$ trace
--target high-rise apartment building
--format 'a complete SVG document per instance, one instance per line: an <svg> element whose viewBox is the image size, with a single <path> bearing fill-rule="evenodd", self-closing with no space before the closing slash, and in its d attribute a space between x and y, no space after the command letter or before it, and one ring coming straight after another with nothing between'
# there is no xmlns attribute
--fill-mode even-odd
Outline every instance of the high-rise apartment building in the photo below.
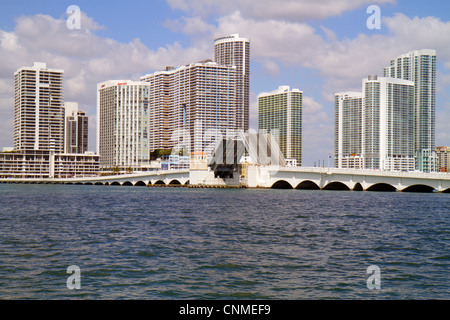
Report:
<svg viewBox="0 0 450 320"><path fill-rule="evenodd" d="M33 67L22 67L15 72L14 139L14 148L5 152L0 152L0 177L23 178L68 178L76 176L96 176L99 171L99 156L92 153L87 152L87 115L78 109L77 103L70 103L64 104L63 91L63 70L47 68L46 63L35 62Z"/></svg>
<svg viewBox="0 0 450 320"><path fill-rule="evenodd" d="M248 131L249 127L249 94L250 72L250 39L240 37L239 34L234 34L229 36L219 38L214 41L214 61L220 65L235 66L236 68L236 111L235 116L238 130Z"/></svg>
<svg viewBox="0 0 450 320"><path fill-rule="evenodd" d="M392 171L411 171L415 170L414 145L414 83L411 81L386 77L370 76L362 81L362 94L351 92L338 93L335 97L335 151L336 167L341 168L353 168L372 169Z"/></svg>
<svg viewBox="0 0 450 320"><path fill-rule="evenodd" d="M416 170L427 172L435 171L436 167L435 142L435 110L436 88L436 51L429 49L424 49L420 50L416 50L400 55L391 61L389 67L384 68L384 73L385 77L389 77L403 79L413 81L415 86L414 115L414 142L416 162Z"/></svg>
<svg viewBox="0 0 450 320"><path fill-rule="evenodd" d="M110 169L116 167L123 169L140 167L149 164L150 157L149 142L149 130L150 128L149 113L151 106L149 105L150 87L149 83L138 82L127 80L121 81L108 81L97 84L97 114L98 118L97 135L97 152L101 157L101 167Z"/></svg>
<svg viewBox="0 0 450 320"><path fill-rule="evenodd" d="M261 93L258 97L258 127L260 132L264 131L273 135L286 159L297 159L297 165L301 166L302 160L302 98L303 92L297 89L290 90L290 86L280 86L277 90L267 93Z"/></svg>
<svg viewBox="0 0 450 320"><path fill-rule="evenodd" d="M364 109L363 113L364 123L363 135L364 143L364 160L366 169L378 169L392 171L413 171L415 166L414 155L414 83L407 80L373 76L370 76L363 80L364 99Z"/></svg>
<svg viewBox="0 0 450 320"><path fill-rule="evenodd" d="M187 152L201 151L211 154L214 149L216 141L222 137L234 137L238 128L235 117L236 113L236 67L221 65L211 61L203 61L198 63L194 63L142 76L141 80L150 86L149 104L151 105L150 118L149 146L150 150L182 147Z"/></svg>
<svg viewBox="0 0 450 320"><path fill-rule="evenodd" d="M342 92L335 94L335 166L338 168L342 168L363 169L363 111L363 94L360 92Z"/></svg>
<svg viewBox="0 0 450 320"><path fill-rule="evenodd" d="M172 149L174 153L188 155L192 152L203 152L210 154L214 151L217 142L224 138L234 138L240 130L248 130L249 94L249 40L235 35L215 40L215 61L208 60L175 67L168 67L164 70L142 76L139 82L127 81L108 81L98 84L97 106L98 112L97 147L102 159L102 167L141 167L149 164L149 154L158 149Z"/></svg>
<svg viewBox="0 0 450 320"><path fill-rule="evenodd" d="M63 70L47 68L46 63L35 62L32 67L23 67L17 70L14 75L15 81L14 136L14 146L16 150L47 150L54 149L54 152L64 153L64 109Z"/></svg>
<svg viewBox="0 0 450 320"><path fill-rule="evenodd" d="M65 153L74 154L80 154L84 153L88 151L88 117L84 111L78 109L78 103L74 102L65 102Z"/></svg>

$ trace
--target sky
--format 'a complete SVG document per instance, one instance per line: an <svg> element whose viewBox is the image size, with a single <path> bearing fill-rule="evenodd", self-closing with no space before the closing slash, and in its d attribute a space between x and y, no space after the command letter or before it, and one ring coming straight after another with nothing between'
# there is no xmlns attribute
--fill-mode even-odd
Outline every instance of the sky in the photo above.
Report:
<svg viewBox="0 0 450 320"><path fill-rule="evenodd" d="M250 92L250 127L257 130L257 97L259 93L272 91L283 85L303 90L303 166L312 166L320 161L326 165L334 147L334 94L343 91L361 91L362 79L372 73L383 77L383 68L399 55L417 49L435 49L437 54L436 145L450 145L450 2L441 0L244 0L159 0L147 1L85 0L9 1L2 0L0 15L0 148L13 146L14 99L14 72L22 66L32 66L35 61L46 62L48 68L64 69L65 101L75 101L90 116L89 150L96 151L96 83L108 80L139 80L140 76L162 70L167 66L176 66L213 58L213 42L215 38L236 33L250 39L251 51ZM70 5L76 5L81 9L80 29L69 29L66 21L72 17L66 12ZM381 21L379 29L368 28L367 21L372 19L373 11L366 10L373 4L379 7Z"/></svg>

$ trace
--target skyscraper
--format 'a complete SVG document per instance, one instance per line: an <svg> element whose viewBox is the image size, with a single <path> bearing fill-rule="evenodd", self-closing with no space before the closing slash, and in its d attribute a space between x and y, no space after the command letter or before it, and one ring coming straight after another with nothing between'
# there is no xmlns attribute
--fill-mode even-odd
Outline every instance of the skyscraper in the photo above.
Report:
<svg viewBox="0 0 450 320"><path fill-rule="evenodd" d="M212 154L218 141L223 138L234 138L240 130L248 130L249 82L249 40L234 35L215 40L215 54L216 62L209 60L173 67L142 76L139 82L127 81L108 81L98 84L98 129L97 140L98 152L102 157L102 166L139 167L149 163L149 153L159 149L170 149L178 154L182 151L184 155L197 151Z"/></svg>
<svg viewBox="0 0 450 320"><path fill-rule="evenodd" d="M427 172L435 171L436 167L435 140L435 110L436 88L436 51L429 49L423 49L421 50L416 50L400 55L391 61L389 67L384 68L384 73L385 77L391 77L413 81L415 86L414 113L414 142L416 162L416 170Z"/></svg>
<svg viewBox="0 0 450 320"><path fill-rule="evenodd" d="M363 113L363 94L360 92L342 92L335 94L335 166L338 168L342 168L363 169Z"/></svg>
<svg viewBox="0 0 450 320"><path fill-rule="evenodd" d="M370 76L363 80L364 99L363 116L364 125L363 128L363 156L366 169L378 169L392 171L414 171L414 146L413 142L414 132L414 83L408 80Z"/></svg>
<svg viewBox="0 0 450 320"><path fill-rule="evenodd" d="M261 93L258 97L258 127L260 132L265 131L268 133L272 133L280 148L280 149L286 159L297 159L297 165L301 165L302 161L302 98L303 92L297 89L290 90L290 86L280 86L277 90L267 93Z"/></svg>
<svg viewBox="0 0 450 320"><path fill-rule="evenodd" d="M88 149L88 117L84 111L78 109L78 103L74 102L65 102L65 153L80 154L85 153Z"/></svg>
<svg viewBox="0 0 450 320"><path fill-rule="evenodd" d="M60 153L64 152L64 113L63 70L47 68L46 63L36 62L32 67L23 67L17 70L14 75L15 81L14 136L14 146L16 150L47 150L54 149L55 152Z"/></svg>
<svg viewBox="0 0 450 320"><path fill-rule="evenodd" d="M149 164L150 154L148 139L149 129L149 101L150 85L147 83L125 80L121 81L108 81L97 84L97 113L98 117L97 136L97 152L101 157L101 167L104 169L118 166L121 169L141 167Z"/></svg>
<svg viewBox="0 0 450 320"><path fill-rule="evenodd" d="M336 93L335 98L335 155L336 167L341 168L374 169L392 171L413 171L415 167L414 150L414 83L411 81L386 77L379 77L372 75L362 81L362 93L354 92Z"/></svg>
<svg viewBox="0 0 450 320"><path fill-rule="evenodd" d="M63 178L87 175L96 175L99 170L99 156L91 153L85 153L87 149L87 117L85 113L78 110L78 103L68 103L64 106L63 89L63 70L47 68L46 63L35 62L33 66L20 68L14 73L15 89L14 122L14 149L5 153L0 153L0 175L7 177L40 178Z"/></svg>
<svg viewBox="0 0 450 320"><path fill-rule="evenodd" d="M219 38L214 41L214 61L221 65L236 66L236 112L235 116L238 130L248 131L249 127L249 94L250 72L250 39L239 37L239 34L235 34L228 36Z"/></svg>
<svg viewBox="0 0 450 320"><path fill-rule="evenodd" d="M211 154L214 149L217 137L234 137L238 128L235 117L236 113L236 67L232 66L220 65L209 60L169 69L140 77L142 81L150 85L149 103L152 107L150 111L150 150L171 148L183 146L186 152L202 151Z"/></svg>

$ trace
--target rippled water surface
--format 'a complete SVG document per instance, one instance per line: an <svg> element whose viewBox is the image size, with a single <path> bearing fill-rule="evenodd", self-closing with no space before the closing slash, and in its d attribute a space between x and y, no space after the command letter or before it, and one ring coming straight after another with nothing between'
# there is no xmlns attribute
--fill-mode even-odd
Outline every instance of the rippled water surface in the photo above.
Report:
<svg viewBox="0 0 450 320"><path fill-rule="evenodd" d="M0 184L0 299L285 299L450 299L450 194L437 194L288 190L162 188L101 186ZM67 267L78 265L81 271L81 290L69 290L66 285ZM381 270L381 290L368 290L366 268L376 264Z"/></svg>

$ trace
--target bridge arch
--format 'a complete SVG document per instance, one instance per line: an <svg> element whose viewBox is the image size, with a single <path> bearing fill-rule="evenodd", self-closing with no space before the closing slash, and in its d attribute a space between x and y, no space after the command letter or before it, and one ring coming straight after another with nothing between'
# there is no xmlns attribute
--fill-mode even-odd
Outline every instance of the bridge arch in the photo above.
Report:
<svg viewBox="0 0 450 320"><path fill-rule="evenodd" d="M425 193L429 193L434 192L435 188L427 185L421 184L415 184L417 185L412 185L405 188L400 191L405 192L410 192Z"/></svg>
<svg viewBox="0 0 450 320"><path fill-rule="evenodd" d="M352 190L355 191L362 191L364 190L361 184L362 183L357 182L354 186Z"/></svg>
<svg viewBox="0 0 450 320"><path fill-rule="evenodd" d="M111 182L109 185L112 186L120 186L120 183L116 181Z"/></svg>
<svg viewBox="0 0 450 320"><path fill-rule="evenodd" d="M158 180L152 185L165 185L165 182L162 180Z"/></svg>
<svg viewBox="0 0 450 320"><path fill-rule="evenodd" d="M322 189L325 190L336 190L349 191L350 189L347 185L341 182L337 181L334 181L329 183Z"/></svg>
<svg viewBox="0 0 450 320"><path fill-rule="evenodd" d="M142 181L138 181L133 185L136 186L146 186L148 185L144 182Z"/></svg>
<svg viewBox="0 0 450 320"><path fill-rule="evenodd" d="M370 191L387 192L394 192L398 190L393 186L389 184L385 183L376 183L367 188L366 191Z"/></svg>
<svg viewBox="0 0 450 320"><path fill-rule="evenodd" d="M288 182L284 180L277 180L271 187L271 188L276 189L293 189L292 185Z"/></svg>
<svg viewBox="0 0 450 320"><path fill-rule="evenodd" d="M181 185L180 181L176 180L178 179L174 179L170 181L169 184L170 185Z"/></svg>
<svg viewBox="0 0 450 320"><path fill-rule="evenodd" d="M130 181L126 181L122 183L122 186L133 186L133 185Z"/></svg>
<svg viewBox="0 0 450 320"><path fill-rule="evenodd" d="M307 180L300 182L296 187L295 189L303 189L316 190L320 190L320 187L314 182L310 180Z"/></svg>
<svg viewBox="0 0 450 320"><path fill-rule="evenodd" d="M94 185L98 186L99 185L103 185L103 183L101 182L95 182Z"/></svg>

